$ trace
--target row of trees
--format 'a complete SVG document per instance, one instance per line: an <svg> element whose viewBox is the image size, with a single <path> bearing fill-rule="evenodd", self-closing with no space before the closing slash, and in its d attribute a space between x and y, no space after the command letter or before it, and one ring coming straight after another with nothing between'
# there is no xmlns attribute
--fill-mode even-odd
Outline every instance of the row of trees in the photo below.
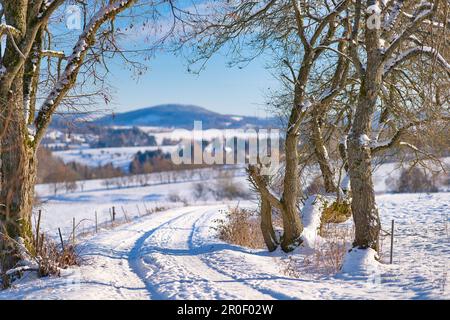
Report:
<svg viewBox="0 0 450 320"><path fill-rule="evenodd" d="M277 195L271 187L272 177L260 175L261 166L249 166L250 178L261 198L262 230L269 250L274 250L278 244L271 222L272 209L279 210L283 219L284 232L281 241L283 251L291 251L302 242L302 221L298 211L302 166L311 161L318 164L324 181L326 192L340 192L336 177L342 174L331 161L330 153L339 155L345 175L349 177L351 188L351 206L355 227L354 247L378 249L381 225L375 197L372 175L374 157L385 155L393 148L406 147L417 157L438 160L432 155L436 150L421 149L406 140L408 132L427 140L434 128L448 126L448 108L450 64L448 2L437 0L432 1L322 0L307 1L291 0L282 1L269 0L255 2L241 1L223 2L209 7L209 15L184 12L183 18L192 26L182 37L190 50L194 62L203 62L224 47L232 54L236 64L245 63L264 53L270 54L274 72L283 84L283 89L272 95L271 105L277 108L286 119L285 153L284 166L281 173L282 189Z"/></svg>
<svg viewBox="0 0 450 320"><path fill-rule="evenodd" d="M140 74L139 63L130 60L130 55L147 52L149 48L127 49L119 36L131 28L136 18L147 25L170 14L170 28L156 28L168 31L154 42L157 47L172 34L176 49L188 50L193 63L203 63L224 48L236 64L245 63L264 53L269 56L273 69L283 86L280 91L272 93L271 104L286 118L285 154L281 194L275 194L270 187L271 177L261 175L259 166L249 167L249 173L260 195L265 238L270 251L279 245L270 222L272 209L280 211L283 219L284 233L281 243L282 250L289 251L301 243L302 223L297 207L301 188L300 177L303 166L311 161L318 163L328 192L339 192L335 164L330 159L335 154L339 155L351 181L353 214L356 230L354 246L377 249L380 225L371 176L373 156L399 145L410 148L418 155L429 155L429 151L419 149L403 139L406 132L426 132L427 125L439 126L447 124L445 109L449 94L448 3L442 0L419 1L337 0L319 0L205 1L186 6L186 2L164 1L109 0L76 1L82 9L81 32L77 40L57 33L61 12L72 2L64 0L0 0L0 34L3 38L0 59L0 262L4 271L14 266L20 257L15 245L17 238L23 238L27 247L32 246L31 217L36 170L36 152L54 114L63 107L72 108L99 92L108 101L103 90L87 93L94 84L102 90L109 57L119 56ZM333 150L329 150L332 141L340 141ZM126 9L127 15L119 19Z"/></svg>

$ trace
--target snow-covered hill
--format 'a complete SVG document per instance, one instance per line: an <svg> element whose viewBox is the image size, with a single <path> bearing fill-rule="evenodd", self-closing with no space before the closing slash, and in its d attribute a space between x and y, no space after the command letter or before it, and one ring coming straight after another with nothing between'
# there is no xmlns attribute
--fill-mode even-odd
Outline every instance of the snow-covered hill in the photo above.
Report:
<svg viewBox="0 0 450 320"><path fill-rule="evenodd" d="M105 116L93 122L98 125L133 126L144 126L168 128L178 128L193 129L194 121L201 121L204 129L216 128L220 129L231 128L247 128L251 127L255 128L262 127L266 128L275 127L279 125L278 121L274 118L267 119L247 116L226 115L217 113L198 106L175 104L168 104L166 105L161 105Z"/></svg>

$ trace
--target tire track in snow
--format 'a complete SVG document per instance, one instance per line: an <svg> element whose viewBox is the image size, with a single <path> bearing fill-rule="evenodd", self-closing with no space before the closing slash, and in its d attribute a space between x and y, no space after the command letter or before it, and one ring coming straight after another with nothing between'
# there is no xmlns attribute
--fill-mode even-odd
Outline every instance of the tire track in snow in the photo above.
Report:
<svg viewBox="0 0 450 320"><path fill-rule="evenodd" d="M202 255L200 258L208 267L217 271L225 276L230 277L238 281L243 283L265 295L269 295L274 299L284 300L293 298L292 296L284 294L271 288L266 286L264 279L273 278L273 274L258 270L254 270L257 266L255 264L251 264L242 259L238 261L233 261L233 259L229 259L229 263L225 265L221 263L221 268L216 267L211 261L215 259L217 255L210 251L211 255ZM209 228L213 218L217 214L217 210L211 210L200 217L195 223L189 241L189 248L194 249L196 245L203 245L207 241L211 241L211 238L207 237L201 237L201 232L199 232L200 228ZM223 268L226 266L240 266L238 270L235 268ZM251 269L250 275L245 271L250 271ZM232 269L231 272L227 269ZM230 251L232 248L230 245ZM240 275L236 275L237 272Z"/></svg>
<svg viewBox="0 0 450 320"><path fill-rule="evenodd" d="M198 221L205 215L215 213L224 206L213 207L199 208L185 212L150 231L144 234L136 243L130 254L129 262L132 268L145 283L153 298L162 299L235 299L249 298L270 299L274 297L254 289L246 284L212 268L200 258L215 248L206 244L200 247L191 247L193 235L198 231L195 227Z"/></svg>
<svg viewBox="0 0 450 320"><path fill-rule="evenodd" d="M131 268L142 280L144 282L148 292L150 293L152 299L161 300L165 298L163 295L159 294L157 290L149 283L148 279L151 275L146 268L146 264L141 261L141 250L146 240L154 233L160 228L162 228L177 220L182 218L183 216L191 213L196 210L192 210L187 212L181 213L181 215L171 219L144 233L135 243L133 247L130 252L128 262Z"/></svg>

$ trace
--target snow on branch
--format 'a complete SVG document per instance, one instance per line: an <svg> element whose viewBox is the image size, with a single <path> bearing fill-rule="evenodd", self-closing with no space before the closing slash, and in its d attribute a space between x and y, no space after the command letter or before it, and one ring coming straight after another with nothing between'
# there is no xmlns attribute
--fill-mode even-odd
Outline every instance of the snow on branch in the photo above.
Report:
<svg viewBox="0 0 450 320"><path fill-rule="evenodd" d="M61 59L67 58L65 56L65 53L62 51L48 50L43 50L39 53L43 56L48 57L62 58Z"/></svg>
<svg viewBox="0 0 450 320"><path fill-rule="evenodd" d="M437 28L443 28L447 27L447 29L450 25L450 20L448 19L447 18L446 22L440 22L432 20L423 20L422 22L423 24L430 25ZM406 17L410 19L413 19L414 17L413 15L405 12L402 12L402 14Z"/></svg>
<svg viewBox="0 0 450 320"><path fill-rule="evenodd" d="M389 31L393 28L397 21L403 6L404 1L402 0L395 0L391 10L385 17L383 28L384 30Z"/></svg>
<svg viewBox="0 0 450 320"><path fill-rule="evenodd" d="M261 175L260 172L259 168L258 168L254 165L249 165L247 169L248 175L249 173L250 182L253 186L255 188L268 200L273 207L280 209L282 208L282 205L280 201L275 195L275 193L268 188L267 183Z"/></svg>
<svg viewBox="0 0 450 320"><path fill-rule="evenodd" d="M16 37L19 37L21 34L19 30L14 27L13 26L2 23L0 25L0 36L5 35L5 34L8 35Z"/></svg>
<svg viewBox="0 0 450 320"><path fill-rule="evenodd" d="M428 7L430 6L426 6L427 9L420 11L419 9L417 12L413 17L414 17L411 23L405 27L406 28L395 37L390 45L386 48L385 53L385 59L389 59L395 51L396 49L400 47L403 42L412 34L413 34L418 27L421 23L434 15L436 8L437 10L437 5L435 5L431 8Z"/></svg>
<svg viewBox="0 0 450 320"><path fill-rule="evenodd" d="M45 19L49 17L57 8L63 4L65 0L44 0L41 7L38 12L37 17L39 19Z"/></svg>
<svg viewBox="0 0 450 320"><path fill-rule="evenodd" d="M35 120L36 132L36 140L41 139L47 126L49 125L52 115L65 95L75 84L78 74L88 50L95 43L95 34L103 23L111 19L124 10L132 5L137 0L122 0L113 2L99 10L92 18L80 36L77 42L73 48L71 56L68 58L66 66L61 76L45 99ZM55 0L52 3L59 1Z"/></svg>
<svg viewBox="0 0 450 320"><path fill-rule="evenodd" d="M392 137L388 140L380 142L376 140L375 141L371 140L368 141L371 147L371 152L376 153L381 151L392 147L395 145L405 145L406 143L399 141L402 137L409 129L434 121L446 121L450 120L449 117L444 116L436 118L429 118L417 121L413 121L407 124L396 131Z"/></svg>
<svg viewBox="0 0 450 320"><path fill-rule="evenodd" d="M383 76L385 76L391 72L394 68L403 62L415 56L423 54L423 55L427 55L436 60L442 68L450 74L450 65L440 53L434 48L427 46L415 46L417 47L410 48L402 52L395 57L390 59L385 63L384 72Z"/></svg>

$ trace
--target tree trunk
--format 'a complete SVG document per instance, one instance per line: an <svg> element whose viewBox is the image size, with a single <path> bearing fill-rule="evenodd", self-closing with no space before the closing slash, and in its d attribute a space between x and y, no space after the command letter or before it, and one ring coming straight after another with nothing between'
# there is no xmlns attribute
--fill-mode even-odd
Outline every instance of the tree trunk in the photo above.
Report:
<svg viewBox="0 0 450 320"><path fill-rule="evenodd" d="M281 244L283 251L288 252L292 251L302 242L301 238L301 234L303 230L303 226L297 206L299 185L298 158L298 152L297 147L298 141L297 134L289 129L287 133L285 145L286 163L285 170L283 196L281 200L282 208L281 212L283 220L283 225L284 231Z"/></svg>
<svg viewBox="0 0 450 320"><path fill-rule="evenodd" d="M362 80L360 88L359 100L356 109L352 129L348 138L348 150L349 172L352 195L352 202L351 206L355 225L355 239L353 245L354 247L379 249L379 235L381 227L378 211L375 201L375 195L372 177L372 170L371 161L372 161L370 141L372 120L377 101L378 94L382 83L382 51L378 48L380 40L380 32L377 28L372 28L365 27L365 39L367 54L367 65ZM367 20L370 14L366 14ZM372 4L369 0L367 4Z"/></svg>
<svg viewBox="0 0 450 320"><path fill-rule="evenodd" d="M314 153L318 162L324 182L324 188L327 193L332 193L337 191L336 186L334 180L334 174L330 164L327 152L323 138L322 134L320 121L319 116L316 112L314 112L311 125L312 127L312 139L314 146Z"/></svg>
<svg viewBox="0 0 450 320"><path fill-rule="evenodd" d="M10 91L1 97L8 97L0 102L2 113L0 124L0 229L2 234L0 246L0 258L3 270L7 270L13 267L20 258L17 254L17 248L14 244L18 238L23 238L27 247L31 249L32 238L31 217L34 194L34 186L36 178L36 165L35 150L33 142L29 140L25 116L23 109L23 92L21 76L14 80Z"/></svg>
<svg viewBox="0 0 450 320"><path fill-rule="evenodd" d="M378 211L375 201L375 196L372 178L371 157L370 148L361 146L359 142L358 134L352 134L349 138L349 169L352 197L351 207L355 226L355 240L352 246L362 248L372 248L378 251L378 241L380 229L380 223Z"/></svg>
<svg viewBox="0 0 450 320"><path fill-rule="evenodd" d="M278 246L278 240L276 236L275 232L273 228L272 215L272 207L269 201L262 196L261 197L261 229L263 236L265 242L267 247L270 252L274 251Z"/></svg>

